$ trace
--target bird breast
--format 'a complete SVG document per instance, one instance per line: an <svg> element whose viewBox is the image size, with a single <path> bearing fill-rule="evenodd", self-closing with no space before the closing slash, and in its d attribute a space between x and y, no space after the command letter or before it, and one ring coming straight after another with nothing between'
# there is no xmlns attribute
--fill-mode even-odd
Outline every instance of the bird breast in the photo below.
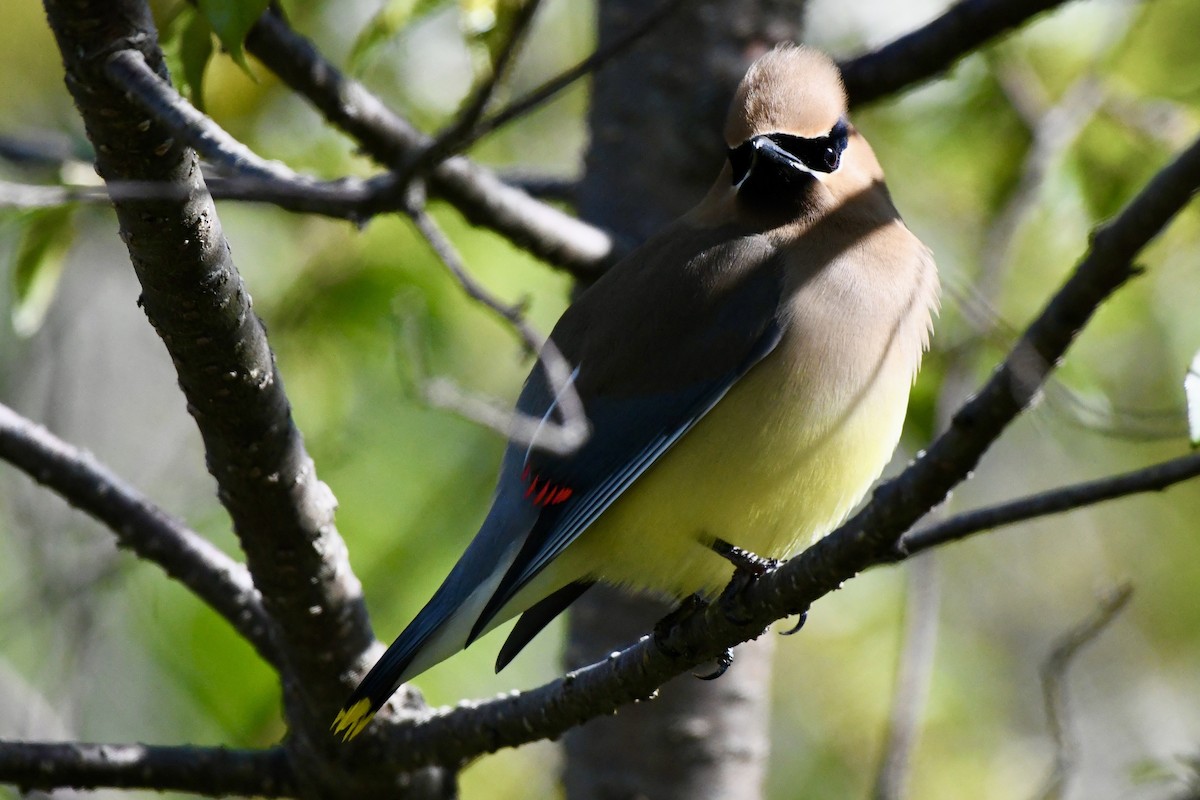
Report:
<svg viewBox="0 0 1200 800"><path fill-rule="evenodd" d="M635 483L561 556L597 579L682 597L697 590L716 594L730 579L730 565L707 548L716 537L763 556L782 557L832 529L852 510L888 462L900 436L912 381L927 339L937 283L932 263L925 248L897 221L841 252L818 271L798 277L789 294L784 337L774 351L750 370L702 420Z"/></svg>

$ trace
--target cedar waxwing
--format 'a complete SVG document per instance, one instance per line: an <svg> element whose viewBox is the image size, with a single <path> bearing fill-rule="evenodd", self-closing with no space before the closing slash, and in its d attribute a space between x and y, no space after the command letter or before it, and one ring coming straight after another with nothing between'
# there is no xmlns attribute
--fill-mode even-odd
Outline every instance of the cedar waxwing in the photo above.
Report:
<svg viewBox="0 0 1200 800"><path fill-rule="evenodd" d="M806 48L784 45L760 57L739 85L725 128L729 156L715 184L700 204L606 273L565 311L550 337L569 363L593 433L583 446L565 457L513 442L503 456L496 494L482 527L443 584L357 687L332 727L347 739L357 735L400 685L517 615L522 615L498 654L497 671L588 587L600 581L680 598L718 594L731 580L739 552L779 558L832 529L852 510L889 460L900 435L912 383L928 341L939 285L930 251L901 222L870 146L848 121L845 92L837 68L827 56ZM516 403L519 413L546 421L558 404L542 368L535 367Z"/></svg>

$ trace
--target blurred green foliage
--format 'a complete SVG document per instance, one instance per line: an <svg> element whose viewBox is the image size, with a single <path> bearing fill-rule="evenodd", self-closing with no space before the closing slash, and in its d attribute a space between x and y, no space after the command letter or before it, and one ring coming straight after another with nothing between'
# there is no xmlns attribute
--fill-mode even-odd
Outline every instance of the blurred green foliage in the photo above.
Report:
<svg viewBox="0 0 1200 800"><path fill-rule="evenodd" d="M888 171L890 188L908 223L936 252L946 289L934 347L914 393L905 449L924 445L959 401L983 378L1083 254L1091 228L1118 209L1200 126L1200 4L1183 0L1138 4L1088 1L1060 10L961 64L941 80L855 114ZM489 498L502 444L496 435L421 402L421 382L433 374L506 401L514 396L529 365L510 331L465 297L403 220L378 218L364 228L224 202L221 219L270 336L300 424L321 475L339 498L338 520L381 638L393 636L427 598L475 530ZM1199 487L1191 485L975 538L936 553L942 606L935 670L911 792L922 800L1031 797L1051 761L1037 672L1056 638L1093 607L1098 591L1125 577L1135 585L1134 605L1073 666L1071 689L1082 756L1074 796L1162 798L1181 784L1200 739ZM107 534L5 469L0 526L0 735L263 746L282 734L274 677L224 623L156 570L114 550ZM14 281L53 268L53 250L71 245L58 296L30 339L0 331L0 387L5 401L87 447L229 551L237 551L167 366L139 314L111 215L91 208L74 237L42 242L46 263L29 258L39 230L24 212L0 211L0 256L9 271L1 299L11 314L29 300ZM1146 464L1187 449L1182 377L1200 345L1200 215L1193 206L1144 256L1147 271L1101 310L1035 411L1020 420L948 503L949 512ZM780 644L775 682L771 797L830 800L867 795L881 746L900 643L907 575L902 567L872 570L816 606L803 633ZM286 4L294 23L338 63L350 60L368 86L406 116L430 130L446 120L479 76L479 5L502 17L507 3L306 2ZM373 172L368 162L258 64L253 80L213 46L194 18L178 17L177 81L224 127L263 155L324 177ZM0 135L83 142L44 20L33 3L17 3L0 26ZM587 87L583 86L477 146L472 156L492 165L570 177L580 170ZM479 279L508 301L529 297L532 322L547 331L566 303L570 281L491 234L471 229L449 208L434 209ZM434 705L537 684L556 674L557 646L552 630L501 676L491 675L494 642L486 642L424 675L418 683ZM513 97L587 53L594 39L590 4L548 3L505 92ZM479 760L462 777L465 797L555 797L554 745L542 744ZM920 23L913 15L844 14L837 3L821 2L818 43L844 56ZM1048 154L1038 180L1026 183L1052 115L1083 79L1096 81L1103 97L1074 138ZM77 169L44 174L0 161L5 180L79 180ZM129 396L162 397L163 420L151 425ZM68 401L82 390L84 412ZM163 2L164 21L180 10Z"/></svg>

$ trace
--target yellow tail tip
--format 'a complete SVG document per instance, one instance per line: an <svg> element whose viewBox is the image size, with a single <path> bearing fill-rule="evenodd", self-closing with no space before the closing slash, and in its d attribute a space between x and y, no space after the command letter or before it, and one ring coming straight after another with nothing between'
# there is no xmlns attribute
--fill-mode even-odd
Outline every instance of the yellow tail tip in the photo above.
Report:
<svg viewBox="0 0 1200 800"><path fill-rule="evenodd" d="M360 734L363 729L367 726L374 716L369 699L363 699L341 710L331 726L331 730L335 736L341 735L343 742L350 741Z"/></svg>

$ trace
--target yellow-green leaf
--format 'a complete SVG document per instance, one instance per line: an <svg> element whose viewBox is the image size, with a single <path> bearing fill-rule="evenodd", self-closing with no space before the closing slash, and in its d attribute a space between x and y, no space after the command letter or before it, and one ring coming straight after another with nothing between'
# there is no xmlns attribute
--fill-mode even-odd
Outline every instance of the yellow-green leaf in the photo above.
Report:
<svg viewBox="0 0 1200 800"><path fill-rule="evenodd" d="M267 8L269 0L198 0L198 8L230 57L252 77L244 52L243 43L247 34L255 22Z"/></svg>
<svg viewBox="0 0 1200 800"><path fill-rule="evenodd" d="M1184 384L1188 421L1189 437L1193 446L1200 446L1200 352L1197 352L1193 359L1185 377Z"/></svg>
<svg viewBox="0 0 1200 800"><path fill-rule="evenodd" d="M178 15L172 19L162 39L162 46L172 78L180 92L198 109L203 110L203 79L207 65L213 53L213 31L206 18L190 6L184 6Z"/></svg>
<svg viewBox="0 0 1200 800"><path fill-rule="evenodd" d="M74 204L34 210L26 215L13 263L11 277L14 295L12 314L13 328L18 335L29 336L38 330L53 299L65 259L74 235L72 220L75 209Z"/></svg>
<svg viewBox="0 0 1200 800"><path fill-rule="evenodd" d="M204 107L203 94L203 80L205 69L213 51L213 32L206 19L198 14L194 14L182 33L180 51L183 83L188 89L188 95L193 105L202 111Z"/></svg>

